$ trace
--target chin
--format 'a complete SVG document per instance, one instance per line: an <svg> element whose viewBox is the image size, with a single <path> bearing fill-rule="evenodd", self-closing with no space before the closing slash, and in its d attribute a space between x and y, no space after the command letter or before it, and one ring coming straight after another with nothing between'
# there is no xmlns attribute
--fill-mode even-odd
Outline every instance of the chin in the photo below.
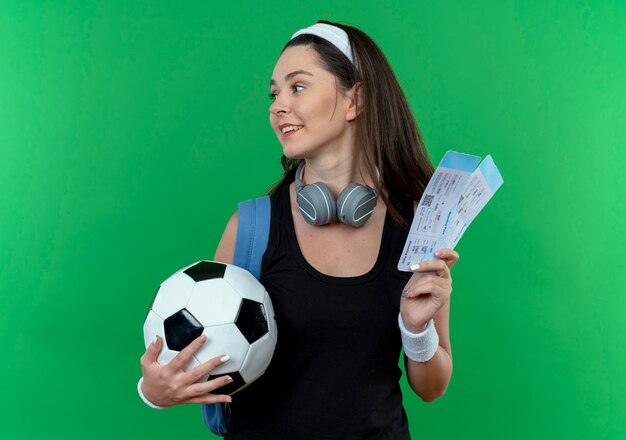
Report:
<svg viewBox="0 0 626 440"><path fill-rule="evenodd" d="M283 151L284 156L288 159L293 160L300 160L304 159L304 157L303 155L293 154L288 154L287 152Z"/></svg>
<svg viewBox="0 0 626 440"><path fill-rule="evenodd" d="M294 143L281 143L283 154L286 157L293 160L300 160L314 157L319 155L326 150L323 146L304 142Z"/></svg>
<svg viewBox="0 0 626 440"><path fill-rule="evenodd" d="M290 147L292 148L283 146L282 151L283 149L283 155L287 158L293 160L297 160L304 159L305 155L303 151L301 149Z"/></svg>

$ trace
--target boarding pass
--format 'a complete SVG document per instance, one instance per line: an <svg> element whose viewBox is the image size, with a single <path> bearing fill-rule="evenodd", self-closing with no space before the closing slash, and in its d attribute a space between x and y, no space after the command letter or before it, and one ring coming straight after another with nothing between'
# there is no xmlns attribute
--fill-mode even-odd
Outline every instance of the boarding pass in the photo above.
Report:
<svg viewBox="0 0 626 440"><path fill-rule="evenodd" d="M503 180L490 154L481 162L481 157L452 151L447 151L431 178L420 199L398 266L400 271L411 271L410 266L421 261L434 259L434 252L444 247L453 249L459 241L466 229L503 183Z"/></svg>

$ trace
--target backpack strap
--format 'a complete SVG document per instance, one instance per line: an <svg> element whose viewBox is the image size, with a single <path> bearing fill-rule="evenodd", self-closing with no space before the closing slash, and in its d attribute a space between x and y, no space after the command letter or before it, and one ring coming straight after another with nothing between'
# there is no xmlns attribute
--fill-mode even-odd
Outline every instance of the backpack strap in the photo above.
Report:
<svg viewBox="0 0 626 440"><path fill-rule="evenodd" d="M201 404L202 417L206 426L212 433L224 437L227 431L230 418L230 406L226 403L219 402L214 404Z"/></svg>
<svg viewBox="0 0 626 440"><path fill-rule="evenodd" d="M246 269L259 279L261 274L261 264L263 255L268 246L271 211L271 205L269 196L265 196L258 198L245 201L240 203L238 213L239 218L238 225L234 258L233 264Z"/></svg>
<svg viewBox="0 0 626 440"><path fill-rule="evenodd" d="M258 279L260 279L262 258L267 248L269 237L271 213L271 205L269 195L239 203L238 212L238 224L233 264L249 271ZM230 406L226 403L218 403L214 404L201 404L202 416L206 426L215 434L222 436L226 434L230 418Z"/></svg>

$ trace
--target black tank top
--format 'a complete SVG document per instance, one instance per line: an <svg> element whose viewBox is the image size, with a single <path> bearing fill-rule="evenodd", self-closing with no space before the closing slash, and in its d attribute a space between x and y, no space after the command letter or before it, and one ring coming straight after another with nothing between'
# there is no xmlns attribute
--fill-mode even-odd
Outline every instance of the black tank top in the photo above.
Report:
<svg viewBox="0 0 626 440"><path fill-rule="evenodd" d="M397 225L387 211L379 254L373 267L368 273L354 277L333 277L318 272L304 259L297 242L290 205L289 188L286 184L271 196L272 212L269 245L262 262L262 281L271 297L277 318L278 340L273 358L265 374L247 388L233 395L232 416L226 440L356 440L375 439L404 440L410 438L399 382L402 374L399 365L401 342L397 321L401 292L411 274L398 271L397 265L413 216L413 203L409 198L403 199L401 213L406 222L405 226Z"/></svg>

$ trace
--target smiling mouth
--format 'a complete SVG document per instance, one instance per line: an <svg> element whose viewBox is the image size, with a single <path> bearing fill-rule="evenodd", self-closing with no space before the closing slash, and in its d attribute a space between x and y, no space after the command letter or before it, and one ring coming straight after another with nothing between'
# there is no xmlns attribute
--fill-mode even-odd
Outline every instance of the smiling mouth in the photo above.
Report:
<svg viewBox="0 0 626 440"><path fill-rule="evenodd" d="M283 138L291 135L299 131L304 127L302 126L288 126L281 130Z"/></svg>

